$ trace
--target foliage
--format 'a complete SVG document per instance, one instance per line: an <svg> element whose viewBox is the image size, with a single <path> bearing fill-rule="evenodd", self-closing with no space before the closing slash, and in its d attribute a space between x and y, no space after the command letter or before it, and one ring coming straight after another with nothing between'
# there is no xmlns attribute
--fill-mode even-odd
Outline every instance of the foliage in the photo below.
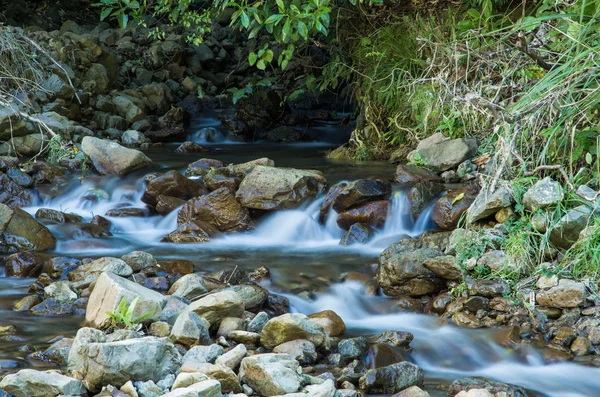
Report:
<svg viewBox="0 0 600 397"><path fill-rule="evenodd" d="M151 312L145 313L137 317L132 317L139 297L136 297L127 307L127 301L123 296L115 312L108 312L106 313L111 320L111 327L124 328L138 331L141 327L141 323L151 317L155 313Z"/></svg>

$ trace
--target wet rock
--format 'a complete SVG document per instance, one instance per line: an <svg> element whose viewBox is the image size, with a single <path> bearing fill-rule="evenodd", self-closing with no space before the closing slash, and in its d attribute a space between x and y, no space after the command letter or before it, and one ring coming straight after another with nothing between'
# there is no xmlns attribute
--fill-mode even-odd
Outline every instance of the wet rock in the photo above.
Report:
<svg viewBox="0 0 600 397"><path fill-rule="evenodd" d="M101 227L108 230L111 226L112 225L110 221L103 217L99 215L95 215L90 223Z"/></svg>
<svg viewBox="0 0 600 397"><path fill-rule="evenodd" d="M42 302L42 298L37 295L29 295L20 299L14 303L12 309L15 311L28 311L33 307L37 305Z"/></svg>
<svg viewBox="0 0 600 397"><path fill-rule="evenodd" d="M105 216L110 217L145 217L149 215L149 211L147 209L130 207L123 207L121 208L116 208L108 210L105 214Z"/></svg>
<svg viewBox="0 0 600 397"><path fill-rule="evenodd" d="M524 389L522 387L500 382L493 381L482 377L470 377L456 380L450 385L448 392L448 396L454 396L463 391L469 391L475 389L484 389L493 394L504 393L508 396L519 397L531 397L531 395Z"/></svg>
<svg viewBox="0 0 600 397"><path fill-rule="evenodd" d="M514 194L512 188L505 186L497 187L494 192L490 192L488 188L481 190L469 208L467 218L468 223L473 223L487 218L501 210L510 207L514 202Z"/></svg>
<svg viewBox="0 0 600 397"><path fill-rule="evenodd" d="M360 389L367 393L379 393L390 394L397 393L411 386L418 386L422 387L424 375L423 371L416 365L405 361L384 367L375 369L368 370L359 380Z"/></svg>
<svg viewBox="0 0 600 397"><path fill-rule="evenodd" d="M135 299L138 298L133 315L134 318L151 312L152 314L147 321L159 321L161 311L166 302L164 296L159 293L143 287L138 284L125 279L109 272L105 272L100 275L97 281L90 297L86 312L86 322L98 328L106 327L110 323L110 319L106 313L116 311L121 299L125 299L128 305Z"/></svg>
<svg viewBox="0 0 600 397"><path fill-rule="evenodd" d="M203 158L188 165L186 172L185 171L186 176L199 176L204 174L205 172L224 167L226 165L222 161L214 159Z"/></svg>
<svg viewBox="0 0 600 397"><path fill-rule="evenodd" d="M261 397L267 397L292 393L299 391L301 386L300 369L297 361L287 354L260 354L244 358L241 364L239 376L242 383L248 385Z"/></svg>
<svg viewBox="0 0 600 397"><path fill-rule="evenodd" d="M385 344L389 345L393 347L407 347L411 343L414 338L413 334L409 332L393 331L387 331L375 337L375 343L381 344Z"/></svg>
<svg viewBox="0 0 600 397"><path fill-rule="evenodd" d="M146 155L139 151L126 148L114 142L86 136L83 138L81 149L90 159L100 174L113 174L119 176L123 176L133 171L149 166L153 163Z"/></svg>
<svg viewBox="0 0 600 397"><path fill-rule="evenodd" d="M354 223L349 229L347 233L342 237L339 244L345 246L357 244L366 244L373 236L375 232L368 224L360 223Z"/></svg>
<svg viewBox="0 0 600 397"><path fill-rule="evenodd" d="M180 297L189 301L192 301L206 294L209 291L204 283L203 277L197 274L192 273L182 277L173 284L169 290L168 294Z"/></svg>
<svg viewBox="0 0 600 397"><path fill-rule="evenodd" d="M57 232L66 236L71 239L78 240L76 239L99 238L111 237L112 233L105 228L101 226L91 223L67 223L63 224L59 224L55 229Z"/></svg>
<svg viewBox="0 0 600 397"><path fill-rule="evenodd" d="M345 230L349 230L351 226L357 223L361 223L376 228L382 228L384 225L387 217L389 202L386 200L381 200L379 201L373 201L339 213L337 220L337 223L339 227Z"/></svg>
<svg viewBox="0 0 600 397"><path fill-rule="evenodd" d="M452 139L443 135L442 133L437 133L420 142L415 151L408 155L408 161L415 161L417 154L427 167L437 172L445 171L454 168L460 164L474 156L477 151L478 147L477 141L472 138L466 138Z"/></svg>
<svg viewBox="0 0 600 397"><path fill-rule="evenodd" d="M23 251L42 251L55 249L56 239L46 227L39 223L30 215L19 208L12 209L6 205L0 203L0 252L9 253Z"/></svg>
<svg viewBox="0 0 600 397"><path fill-rule="evenodd" d="M340 355L340 365L344 366L350 363L355 360L361 361L365 356L369 349L369 345L367 339L364 337L357 337L355 338L345 339L339 342L338 347L338 351Z"/></svg>
<svg viewBox="0 0 600 397"><path fill-rule="evenodd" d="M179 244L186 243L200 243L209 241L211 238L220 236L220 232L216 228L211 225L196 221L179 225L177 229L162 238L160 242L170 242Z"/></svg>
<svg viewBox="0 0 600 397"><path fill-rule="evenodd" d="M332 203L348 184L348 183L344 182L340 182L330 188L326 194L320 208L320 213L319 222L324 223L329 212L331 208Z"/></svg>
<svg viewBox="0 0 600 397"><path fill-rule="evenodd" d="M121 258L126 264L130 266L132 270L136 273L142 270L147 268L156 266L157 262L153 255L142 251L133 251L129 253L121 257Z"/></svg>
<svg viewBox="0 0 600 397"><path fill-rule="evenodd" d="M373 344L369 349L366 355L365 362L369 368L379 368L388 366L400 362L405 361L403 356L400 350L396 348L386 344Z"/></svg>
<svg viewBox="0 0 600 397"><path fill-rule="evenodd" d="M582 205L569 210L557 223L552 230L550 236L550 240L556 247L567 249L573 245L578 240L580 232L588 226L589 220L592 214L592 210L587 205Z"/></svg>
<svg viewBox="0 0 600 397"><path fill-rule="evenodd" d="M244 207L263 210L273 210L294 208L301 204L306 198L314 197L324 190L328 182L320 171L276 168L275 167L255 166L242 181L236 195L237 199Z"/></svg>
<svg viewBox="0 0 600 397"><path fill-rule="evenodd" d="M33 252L21 252L19 253L13 254L7 257L5 263L5 271L6 277L17 277L21 278L38 276L49 258L46 254L44 254Z"/></svg>
<svg viewBox="0 0 600 397"><path fill-rule="evenodd" d="M426 182L442 182L441 178L436 174L424 168L416 166L401 164L397 166L394 178L394 182L401 184L414 184Z"/></svg>
<svg viewBox="0 0 600 397"><path fill-rule="evenodd" d="M412 215L414 219L418 219L423 210L432 202L440 197L440 194L445 191L444 185L439 183L424 182L412 187L406 191L406 197L410 205ZM394 197L403 193L401 192L395 192Z"/></svg>
<svg viewBox="0 0 600 397"><path fill-rule="evenodd" d="M463 277L463 272L459 265L458 265L456 257L448 255L440 256L428 259L423 262L423 266L428 269L434 273L439 277L448 280L461 280Z"/></svg>
<svg viewBox="0 0 600 397"><path fill-rule="evenodd" d="M10 394L16 397L48 397L62 395L76 395L80 396L88 394L82 382L79 380L68 377L55 372L43 372L31 369L24 369L14 374L10 374L4 377L0 383L0 388Z"/></svg>
<svg viewBox="0 0 600 397"><path fill-rule="evenodd" d="M473 203L475 199L475 195L467 188L462 188L458 189L452 190L436 201L434 206L431 217L434 222L443 230L452 230L456 228L460 219Z"/></svg>
<svg viewBox="0 0 600 397"><path fill-rule="evenodd" d="M317 359L317 354L315 346L312 342L305 340L300 339L287 342L277 346L273 350L274 353L279 353L286 354L290 356L294 359L298 361L302 365L311 365L315 363Z"/></svg>
<svg viewBox="0 0 600 397"><path fill-rule="evenodd" d="M464 303L464 307L468 309L471 313L476 313L480 310L484 310L485 311L489 310L489 299L479 296L475 296L467 299Z"/></svg>
<svg viewBox="0 0 600 397"><path fill-rule="evenodd" d="M479 328L483 326L480 319L477 318L476 315L463 312L459 312L452 315L451 319L456 325L460 327L471 328Z"/></svg>
<svg viewBox="0 0 600 397"><path fill-rule="evenodd" d="M241 317L244 313L244 303L241 297L233 291L220 291L206 296L190 304L188 310L192 311L208 321L211 329L217 329L222 319L226 317Z"/></svg>
<svg viewBox="0 0 600 397"><path fill-rule="evenodd" d="M31 201L31 196L24 188L20 186L11 179L4 173L0 172L0 203L5 204L12 208L19 206L24 207L29 205Z"/></svg>
<svg viewBox="0 0 600 397"><path fill-rule="evenodd" d="M314 313L308 316L311 320L313 322L323 327L329 335L333 337L341 335L346 331L346 326L344 322L341 317L331 310L325 310L320 312Z"/></svg>
<svg viewBox="0 0 600 397"><path fill-rule="evenodd" d="M267 322L262 331L261 338L261 344L266 348L271 349L283 343L294 340L303 339L310 341L318 348L328 348L330 343L329 337L321 326L316 324L305 315L298 313L292 314L288 313L272 319Z"/></svg>
<svg viewBox="0 0 600 397"><path fill-rule="evenodd" d="M156 204L155 209L157 213L164 216L170 213L176 209L184 205L186 201L176 197L161 195L159 195L156 200Z"/></svg>
<svg viewBox="0 0 600 397"><path fill-rule="evenodd" d="M226 188L232 192L235 192L241 182L241 178L234 176L230 176L229 168L221 168L214 170L208 171L203 178L203 182L210 191L214 191L222 188Z"/></svg>
<svg viewBox="0 0 600 397"><path fill-rule="evenodd" d="M206 191L202 185L196 181L190 180L176 171L170 171L150 180L142 197L142 201L151 205L156 205L158 197L162 195L178 198L184 200L188 200L194 197L200 196L206 193Z"/></svg>
<svg viewBox="0 0 600 397"><path fill-rule="evenodd" d="M440 250L428 248L413 248L399 242L385 249L379 258L379 265L377 273L377 279L384 293L389 296L400 296L404 295L417 296L425 295L439 291L442 287L443 282L432 272L422 264L428 259L442 255Z"/></svg>
<svg viewBox="0 0 600 397"><path fill-rule="evenodd" d="M567 279L560 279L558 285L549 289L540 291L536 296L536 300L539 305L558 308L573 308L582 306L585 302L586 294L586 290L583 283Z"/></svg>
<svg viewBox="0 0 600 397"><path fill-rule="evenodd" d="M523 205L529 210L533 212L559 203L564 197L564 193L562 188L559 183L550 178L549 176L535 183L531 188L529 188L523 197Z"/></svg>
<svg viewBox="0 0 600 397"><path fill-rule="evenodd" d="M467 289L467 293L471 296L475 296L478 295L490 298L497 296L502 296L510 293L510 288L509 284L505 281L501 280L490 280L476 279L467 278L465 281Z"/></svg>
<svg viewBox="0 0 600 397"><path fill-rule="evenodd" d="M12 167L7 172L7 176L17 184L22 187L28 188L33 186L35 181L33 178L24 172L20 168Z"/></svg>
<svg viewBox="0 0 600 397"><path fill-rule="evenodd" d="M157 382L163 379L168 375L176 373L181 365L181 357L174 345L166 338L144 337L145 338L131 339L116 342L98 343L92 343L82 346L77 353L82 357L76 366L71 364L71 354L69 358L69 370L81 376L85 381L89 390L98 391L102 386L109 385L120 387L129 381L146 381L150 380Z"/></svg>
<svg viewBox="0 0 600 397"><path fill-rule="evenodd" d="M42 208L36 211L35 218L48 223L73 223L80 222L84 219L80 216L75 214L69 214L59 211L51 209L46 208Z"/></svg>
<svg viewBox="0 0 600 397"><path fill-rule="evenodd" d="M223 187L212 192L204 196L195 198L187 202L180 211L178 215L178 223L183 224L192 221L198 221L212 225L221 231L233 229L239 230L247 227L250 222L250 217L247 209L243 207L236 199L229 189Z"/></svg>
<svg viewBox="0 0 600 397"><path fill-rule="evenodd" d="M198 344L206 344L210 343L210 337L208 329L210 325L205 319L200 318L196 313L186 310L178 316L172 329L170 337L174 342L182 344L186 346L190 346Z"/></svg>
<svg viewBox="0 0 600 397"><path fill-rule="evenodd" d="M571 353L576 356L582 356L586 355L590 353L592 347L590 342L588 339L581 336L577 336L572 343L570 347Z"/></svg>
<svg viewBox="0 0 600 397"><path fill-rule="evenodd" d="M346 210L371 201L380 200L387 200L391 193L391 185L389 182L375 179L361 179L352 182L342 188L332 201L331 206L336 212L340 213Z"/></svg>
<svg viewBox="0 0 600 397"><path fill-rule="evenodd" d="M194 142L187 141L183 143L174 151L177 153L199 153L209 151L203 147L199 144Z"/></svg>

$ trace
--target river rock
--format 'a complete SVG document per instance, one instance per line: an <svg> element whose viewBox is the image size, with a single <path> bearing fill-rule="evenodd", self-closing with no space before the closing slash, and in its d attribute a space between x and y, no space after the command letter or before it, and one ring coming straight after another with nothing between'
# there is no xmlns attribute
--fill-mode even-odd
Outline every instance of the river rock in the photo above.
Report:
<svg viewBox="0 0 600 397"><path fill-rule="evenodd" d="M395 331L387 331L375 337L374 341L379 344L386 344L393 347L408 347L414 338L414 335L409 332Z"/></svg>
<svg viewBox="0 0 600 397"><path fill-rule="evenodd" d="M206 193L206 189L198 182L187 178L176 171L172 170L150 180L146 188L142 197L142 201L153 206L157 204L158 197L162 195L166 196L175 197L184 200L188 200L194 197L200 196Z"/></svg>
<svg viewBox="0 0 600 397"><path fill-rule="evenodd" d="M452 230L456 228L460 219L463 215L471 206L475 199L475 195L467 188L461 188L452 190L437 200L432 211L431 219L443 230Z"/></svg>
<svg viewBox="0 0 600 397"><path fill-rule="evenodd" d="M533 212L559 203L564 197L564 193L562 188L559 183L555 181L550 177L546 177L536 183L530 188L526 192L523 197L523 205L529 210Z"/></svg>
<svg viewBox="0 0 600 397"><path fill-rule="evenodd" d="M448 255L439 256L428 259L423 262L423 266L428 269L434 273L439 277L448 280L461 280L463 276L463 271L460 267L455 256Z"/></svg>
<svg viewBox="0 0 600 397"><path fill-rule="evenodd" d="M558 308L571 308L583 306L586 298L586 289L583 283L567 279L561 279L557 286L551 288L546 290L539 291L536 296L536 300L539 305Z"/></svg>
<svg viewBox="0 0 600 397"><path fill-rule="evenodd" d="M372 179L361 179L352 182L342 187L341 189L332 200L331 206L335 211L339 213L351 208L371 201L380 200L387 200L391 193L391 184L387 181Z"/></svg>
<svg viewBox="0 0 600 397"><path fill-rule="evenodd" d="M492 280L476 279L466 278L465 281L467 289L467 293L471 296L478 296L476 295L492 298L496 296L502 296L510 293L511 290L509 285L506 281L502 280Z"/></svg>
<svg viewBox="0 0 600 397"><path fill-rule="evenodd" d="M201 296L206 294L208 290L204 282L204 278L198 274L192 273L183 276L174 283L169 290L168 294L180 297L189 301L195 300Z"/></svg>
<svg viewBox="0 0 600 397"><path fill-rule="evenodd" d="M455 167L474 156L477 151L478 147L477 141L473 138L464 138L452 139L445 136L440 132L429 137L420 142L415 151L407 155L410 162L417 160L417 155L427 167L437 172L440 172L455 168Z"/></svg>
<svg viewBox="0 0 600 397"><path fill-rule="evenodd" d="M153 267L157 265L157 262L153 255L143 251L133 251L121 257L122 260L131 268L133 272L137 273L144 269Z"/></svg>
<svg viewBox="0 0 600 397"><path fill-rule="evenodd" d="M247 350L245 344L238 344L238 345L226 353L222 355L215 360L215 364L227 367L235 371L238 369L243 359L247 354Z"/></svg>
<svg viewBox="0 0 600 397"><path fill-rule="evenodd" d="M30 205L31 201L31 197L27 190L22 187L16 183L7 175L1 172L0 173L0 203L4 204L12 208L19 206L23 207Z"/></svg>
<svg viewBox="0 0 600 397"><path fill-rule="evenodd" d="M243 179L236 194L236 198L244 207L262 210L273 210L293 208L297 207L307 198L314 197L323 191L328 182L320 171L289 169L261 166L254 167Z"/></svg>
<svg viewBox="0 0 600 397"><path fill-rule="evenodd" d="M82 222L83 218L79 215L66 213L52 209L46 208L41 208L36 211L35 218L43 222L48 223L54 223L58 224L67 223L75 223Z"/></svg>
<svg viewBox="0 0 600 397"><path fill-rule="evenodd" d="M30 277L37 277L40 273L47 262L50 259L47 254L35 252L27 251L13 254L6 257L4 265L6 277L17 277L21 278Z"/></svg>
<svg viewBox="0 0 600 397"><path fill-rule="evenodd" d="M292 357L296 360L302 365L311 365L315 363L317 359L318 355L315 346L312 342L305 340L300 339L287 342L277 346L273 350L273 352L276 353L286 354Z"/></svg>
<svg viewBox="0 0 600 397"><path fill-rule="evenodd" d="M382 228L384 225L387 217L389 202L386 200L379 200L366 203L339 213L337 220L337 223L339 227L345 230L349 230L351 226L357 223L361 223L376 228Z"/></svg>
<svg viewBox="0 0 600 397"><path fill-rule="evenodd" d="M264 397L276 396L296 392L300 390L302 381L300 376L301 370L297 361L287 354L260 354L252 356L243 359L240 367L239 377L242 383L247 385L253 389L259 396Z"/></svg>
<svg viewBox="0 0 600 397"><path fill-rule="evenodd" d="M133 273L133 269L124 261L122 259L110 257L102 257L78 268L69 274L69 279L72 281L77 281L82 278L90 276L97 276L101 273L105 272L109 272L118 276L127 277L131 276Z"/></svg>
<svg viewBox="0 0 600 397"><path fill-rule="evenodd" d="M129 97L125 96L117 96L113 98L113 104L116 111L120 116L124 118L131 124L142 120L146 118L144 111L132 101Z"/></svg>
<svg viewBox="0 0 600 397"><path fill-rule="evenodd" d="M165 216L173 211L178 208L183 206L186 201L179 198L173 197L171 196L159 195L156 200L156 204L155 208L156 212L161 215Z"/></svg>
<svg viewBox="0 0 600 397"><path fill-rule="evenodd" d="M397 393L411 386L423 386L424 371L414 364L405 361L384 367L375 369L368 370L359 380L360 389L369 394L374 393L392 394Z"/></svg>
<svg viewBox="0 0 600 397"><path fill-rule="evenodd" d="M41 87L48 92L54 97L62 99L70 99L75 93L74 88L66 82L57 74L52 74L46 79L41 83Z"/></svg>
<svg viewBox="0 0 600 397"><path fill-rule="evenodd" d="M122 146L115 142L86 136L82 141L81 149L90 159L100 174L113 174L119 176L123 176L133 171L152 165L152 161L147 156L141 152L133 149L129 149Z"/></svg>
<svg viewBox="0 0 600 397"><path fill-rule="evenodd" d="M550 236L550 240L556 247L567 249L573 245L578 240L580 232L588 226L589 220L592 215L592 210L586 205L580 205L578 207L568 210L566 214L559 220L552 230Z"/></svg>
<svg viewBox="0 0 600 397"><path fill-rule="evenodd" d="M182 344L186 346L190 346L198 344L210 344L210 337L208 329L211 325L207 321L199 316L195 313L185 309L177 318L171 331L170 337L174 342Z"/></svg>
<svg viewBox="0 0 600 397"><path fill-rule="evenodd" d="M170 390L175 390L181 388L187 387L199 382L201 382L209 379L208 376L202 373L194 373L180 372L177 376Z"/></svg>
<svg viewBox="0 0 600 397"><path fill-rule="evenodd" d="M531 397L531 395L521 387L505 383L493 381L482 377L471 377L455 380L450 386L448 392L448 396L454 396L463 391L469 391L475 389L483 389L495 395L502 393L507 396L516 397Z"/></svg>
<svg viewBox="0 0 600 397"><path fill-rule="evenodd" d="M208 346L195 346L189 349L186 353L183 358L183 365L188 364L193 365L205 363L215 363L216 359L222 355L224 350L222 346L216 344L212 344Z"/></svg>
<svg viewBox="0 0 600 397"><path fill-rule="evenodd" d="M346 326L344 322L341 317L331 310L325 310L320 312L314 313L308 316L311 320L313 322L323 327L330 336L335 337L343 334L346 330Z"/></svg>
<svg viewBox="0 0 600 397"><path fill-rule="evenodd" d="M431 271L424 266L424 262L429 259L442 255L440 250L429 248L412 248L401 242L393 244L384 250L379 258L379 265L377 273L377 279L384 293L389 296L400 296L404 295L417 296L426 295L439 291L442 287L444 283Z"/></svg>
<svg viewBox="0 0 600 397"><path fill-rule="evenodd" d="M514 194L512 188L505 186L499 186L494 192L490 192L487 188L480 191L468 210L467 221L469 223L473 223L486 218L505 208L510 207L514 202Z"/></svg>
<svg viewBox="0 0 600 397"><path fill-rule="evenodd" d="M179 212L178 217L178 223L182 224L194 220L209 224L221 231L233 229L239 230L247 227L250 223L250 217L247 209L242 206L228 188L222 187L204 196L195 198L187 202Z"/></svg>
<svg viewBox="0 0 600 397"><path fill-rule="evenodd" d="M248 332L252 332L261 333L262 330L266 324L268 322L269 318L268 314L264 312L259 312L250 322L247 327Z"/></svg>
<svg viewBox="0 0 600 397"><path fill-rule="evenodd" d="M209 241L211 238L221 236L220 232L213 226L208 224L197 221L191 222L179 225L177 229L162 238L160 242L170 242L179 244L186 243L200 243Z"/></svg>
<svg viewBox="0 0 600 397"><path fill-rule="evenodd" d="M298 313L287 313L269 320L262 330L261 339L261 344L266 348L271 349L283 343L294 340L303 339L310 341L317 347L328 348L330 343L329 337L321 326L316 324L305 315Z"/></svg>
<svg viewBox="0 0 600 397"><path fill-rule="evenodd" d="M60 281L52 283L44 288L44 294L45 298L51 298L56 300L61 303L71 303L77 300L78 296L76 292L70 282L66 281Z"/></svg>
<svg viewBox="0 0 600 397"><path fill-rule="evenodd" d="M97 328L101 328L106 327L110 322L107 312L114 312L123 298L125 299L128 305L136 298L138 298L133 315L134 318L151 312L152 314L147 321L159 321L160 317L161 311L166 302L165 297L161 294L139 285L109 272L105 272L100 275L90 296L86 312L86 322Z"/></svg>
<svg viewBox="0 0 600 397"><path fill-rule="evenodd" d="M222 395L221 384L216 380L206 380L192 385L184 388L179 388L172 391L168 393L162 395L162 397L219 397Z"/></svg>
<svg viewBox="0 0 600 397"><path fill-rule="evenodd" d="M5 376L0 383L0 388L15 397L49 397L61 395L65 395L80 396L87 395L87 391L80 380L74 379L55 372L43 372L31 369L24 369L14 374L10 374Z"/></svg>
<svg viewBox="0 0 600 397"><path fill-rule="evenodd" d="M412 386L394 395L393 397L430 397L430 394L417 386Z"/></svg>
<svg viewBox="0 0 600 397"><path fill-rule="evenodd" d="M78 365L72 365L69 361L69 369L83 377L89 390L94 391L100 390L102 386L110 385L120 387L129 381L137 382L150 380L157 382L163 379L168 375L176 373L181 365L181 357L174 345L167 338L145 337L144 338L132 339L114 342L100 343L90 343L80 350L81 359Z"/></svg>
<svg viewBox="0 0 600 397"><path fill-rule="evenodd" d="M338 347L338 351L340 355L340 365L344 366L350 363L355 360L363 360L369 349L369 345L367 339L364 337L357 337L353 338L345 339L339 342Z"/></svg>
<svg viewBox="0 0 600 397"><path fill-rule="evenodd" d="M21 251L42 251L55 249L56 239L48 229L37 221L30 215L19 208L12 209L7 205L0 203L0 252L9 253Z"/></svg>
<svg viewBox="0 0 600 397"><path fill-rule="evenodd" d="M441 182L442 180L438 175L424 168L416 166L410 165L405 165L401 164L397 166L394 178L394 182L401 184L414 184L426 182Z"/></svg>
<svg viewBox="0 0 600 397"><path fill-rule="evenodd" d="M121 141L123 145L130 146L140 146L143 144L148 144L152 141L141 132L136 130L131 129L124 132L121 136Z"/></svg>
<svg viewBox="0 0 600 397"><path fill-rule="evenodd" d="M241 317L244 313L244 303L241 297L233 291L226 290L210 294L190 304L188 310L192 311L208 321L211 329L218 329L219 326L222 319L226 317Z"/></svg>

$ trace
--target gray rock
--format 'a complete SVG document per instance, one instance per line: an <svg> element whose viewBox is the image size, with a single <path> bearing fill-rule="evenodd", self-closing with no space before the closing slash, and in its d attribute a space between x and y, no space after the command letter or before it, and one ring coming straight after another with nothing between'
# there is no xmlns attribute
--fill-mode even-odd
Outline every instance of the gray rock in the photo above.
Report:
<svg viewBox="0 0 600 397"><path fill-rule="evenodd" d="M134 251L121 257L121 258L126 264L130 266L132 270L136 273L142 270L147 268L156 266L157 262L153 255L142 251Z"/></svg>
<svg viewBox="0 0 600 397"><path fill-rule="evenodd" d="M154 381L147 381L145 382L135 382L134 384L139 396L140 397L157 397L165 395L163 391Z"/></svg>
<svg viewBox="0 0 600 397"><path fill-rule="evenodd" d="M500 250L493 250L487 252L480 257L477 261L477 266L485 267L489 268L493 272L498 272L503 271L514 272L518 270L517 266L514 262L504 251Z"/></svg>
<svg viewBox="0 0 600 397"><path fill-rule="evenodd" d="M75 92L73 88L56 74L53 74L41 83L42 88L50 92L50 94L56 97L63 99L69 99L73 96Z"/></svg>
<svg viewBox="0 0 600 397"><path fill-rule="evenodd" d="M70 282L66 281L59 281L51 284L44 288L44 292L45 298L51 298L56 300L61 303L71 303L78 299L78 296Z"/></svg>
<svg viewBox="0 0 600 397"><path fill-rule="evenodd" d="M180 298L176 297L166 296L166 303L161 312L160 316L160 320L166 322L171 325L173 325L178 317L183 311L187 309L188 305L185 301Z"/></svg>
<svg viewBox="0 0 600 397"><path fill-rule="evenodd" d="M170 337L175 342L188 346L199 344L206 344L210 343L210 337L208 329L210 325L207 320L202 318L192 311L187 310L179 315L172 328Z"/></svg>
<svg viewBox="0 0 600 397"><path fill-rule="evenodd" d="M191 273L183 276L174 283L169 290L168 294L180 297L189 301L194 300L206 294L208 290L204 282L203 277L195 273Z"/></svg>
<svg viewBox="0 0 600 397"><path fill-rule="evenodd" d="M53 361L62 364L67 364L70 351L75 339L69 338L64 338L54 343L43 353L43 357L49 361Z"/></svg>
<svg viewBox="0 0 600 397"><path fill-rule="evenodd" d="M176 378L172 387L171 390L175 390L180 388L184 388L200 382L209 379L208 376L202 373L189 373L181 372Z"/></svg>
<svg viewBox="0 0 600 397"><path fill-rule="evenodd" d="M483 189L477 196L475 200L470 207L467 214L467 222L472 223L484 219L494 214L500 210L511 206L514 202L514 194L512 188L505 186L500 186L491 194L488 189Z"/></svg>
<svg viewBox="0 0 600 397"><path fill-rule="evenodd" d="M260 333L268 321L269 319L267 313L263 312L259 312L250 322L247 327L247 331L252 332Z"/></svg>
<svg viewBox="0 0 600 397"><path fill-rule="evenodd" d="M312 342L305 340L295 340L287 342L277 346L273 349L273 353L278 353L290 355L302 365L311 365L315 363L318 357L317 352L315 346Z"/></svg>
<svg viewBox="0 0 600 397"><path fill-rule="evenodd" d="M580 205L578 207L568 210L566 214L556 223L550 234L550 241L559 248L568 249L578 240L580 232L588 226L592 213L592 209L585 205Z"/></svg>
<svg viewBox="0 0 600 397"><path fill-rule="evenodd" d="M221 384L216 380L206 380L192 385L184 388L179 388L172 391L168 393L163 395L162 397L221 397Z"/></svg>
<svg viewBox="0 0 600 397"><path fill-rule="evenodd" d="M302 380L300 376L301 370L298 363L291 356L284 354L260 354L244 358L241 364L239 375L241 382L252 388L259 396L264 397L276 396L300 391Z"/></svg>
<svg viewBox="0 0 600 397"><path fill-rule="evenodd" d="M14 374L10 374L4 377L0 383L0 388L6 392L16 397L49 397L61 395L71 395L76 396L87 395L87 392L80 380L74 379L55 372L43 372L31 369L24 369Z"/></svg>
<svg viewBox="0 0 600 397"><path fill-rule="evenodd" d="M445 171L454 168L466 160L474 156L478 148L477 141L472 138L465 138L453 139L446 137L441 133L436 133L419 143L416 150L407 156L409 161L415 161L415 155L418 154L427 167L438 172Z"/></svg>
<svg viewBox="0 0 600 397"><path fill-rule="evenodd" d="M502 296L510 293L510 286L506 281L502 280L494 280L474 279L466 278L465 281L467 289L469 296L482 296L490 298L498 296Z"/></svg>
<svg viewBox="0 0 600 397"><path fill-rule="evenodd" d="M111 174L123 176L135 170L149 166L153 163L146 155L139 151L132 149L125 148L114 142L91 137L84 137L82 141L82 150L90 159L100 174Z"/></svg>
<svg viewBox="0 0 600 397"><path fill-rule="evenodd" d="M208 295L194 302L189 305L189 310L194 312L209 322L211 328L218 329L221 320L226 317L241 317L244 313L244 303L240 296L233 291L225 290Z"/></svg>
<svg viewBox="0 0 600 397"><path fill-rule="evenodd" d="M101 94L106 93L108 89L111 84L106 67L101 64L95 63L88 67L86 72L85 79L82 84L82 85L85 90L95 94Z"/></svg>
<svg viewBox="0 0 600 397"><path fill-rule="evenodd" d="M222 346L216 344L212 344L208 346L195 346L189 349L186 353L183 358L183 363L199 364L206 363L215 363L216 359L222 355L224 350Z"/></svg>
<svg viewBox="0 0 600 397"><path fill-rule="evenodd" d="M456 257L449 255L442 256L438 256L428 259L423 262L424 267L425 267L437 275L437 276L447 280L461 280L463 276L463 272L459 265L458 265Z"/></svg>
<svg viewBox="0 0 600 397"><path fill-rule="evenodd" d="M586 298L586 289L583 283L567 279L561 279L557 286L539 292L536 297L536 300L539 305L558 308L573 308L583 306Z"/></svg>
<svg viewBox="0 0 600 397"><path fill-rule="evenodd" d="M216 359L215 364L224 366L230 368L234 371L238 369L240 364L242 360L247 354L247 350L245 344L238 344L238 345L226 353L222 355Z"/></svg>
<svg viewBox="0 0 600 397"><path fill-rule="evenodd" d="M121 141L124 145L131 146L139 146L146 143L151 143L151 140L142 133L136 130L131 129L124 132L121 137Z"/></svg>
<svg viewBox="0 0 600 397"><path fill-rule="evenodd" d="M559 183L550 178L549 176L535 183L531 188L530 187L523 197L523 203L528 210L533 211L537 211L538 209L542 209L558 203L564 198L564 193L562 188Z"/></svg>
<svg viewBox="0 0 600 397"><path fill-rule="evenodd" d="M355 360L362 360L365 356L369 349L369 345L367 339L363 337L357 337L355 338L345 339L339 342L338 347L338 351L340 355L340 364L344 366Z"/></svg>
<svg viewBox="0 0 600 397"><path fill-rule="evenodd" d="M139 107L129 98L125 96L118 96L113 98L113 104L115 107L115 109L120 116L124 118L131 124L146 118L144 111Z"/></svg>
<svg viewBox="0 0 600 397"><path fill-rule="evenodd" d="M356 244L364 244L368 242L373 236L375 232L374 229L367 224L361 223L354 223L340 241L340 245L344 245L344 246Z"/></svg>
<svg viewBox="0 0 600 397"><path fill-rule="evenodd" d="M411 386L423 386L424 373L419 367L414 364L405 361L380 368L368 370L359 380L360 389L370 394L380 393L387 394L392 394L397 393Z"/></svg>

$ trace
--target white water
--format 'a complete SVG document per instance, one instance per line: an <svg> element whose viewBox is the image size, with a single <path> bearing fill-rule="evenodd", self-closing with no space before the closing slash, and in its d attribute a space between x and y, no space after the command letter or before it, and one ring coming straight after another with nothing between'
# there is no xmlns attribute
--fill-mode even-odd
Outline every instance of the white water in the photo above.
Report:
<svg viewBox="0 0 600 397"><path fill-rule="evenodd" d="M419 314L397 313L386 313L386 298L370 297L365 295L360 284L356 282L347 282L331 286L329 293L321 295L315 300L311 302L293 295L287 295L294 311L309 314L328 309L334 311L342 317L350 333L375 334L390 330L407 331L414 334L412 360L426 371L426 377L450 380L473 376L481 376L503 382L516 384L546 396L555 397L585 397L600 396L600 368L586 367L570 363L564 363L545 365L540 355L532 349L525 348L519 353L512 352L492 342L492 330L468 330L449 325L441 325L437 318Z"/></svg>

